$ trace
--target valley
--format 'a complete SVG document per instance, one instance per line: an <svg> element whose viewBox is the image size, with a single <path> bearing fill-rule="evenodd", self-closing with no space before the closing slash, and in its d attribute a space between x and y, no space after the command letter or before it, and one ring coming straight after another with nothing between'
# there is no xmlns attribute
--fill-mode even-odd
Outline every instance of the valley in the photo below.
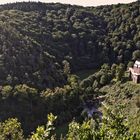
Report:
<svg viewBox="0 0 140 140"><path fill-rule="evenodd" d="M140 85L139 81L140 69L140 2L136 1L128 4L121 4L91 7L86 7L57 3L27 2L19 2L0 5L0 140L83 140L140 140Z"/></svg>

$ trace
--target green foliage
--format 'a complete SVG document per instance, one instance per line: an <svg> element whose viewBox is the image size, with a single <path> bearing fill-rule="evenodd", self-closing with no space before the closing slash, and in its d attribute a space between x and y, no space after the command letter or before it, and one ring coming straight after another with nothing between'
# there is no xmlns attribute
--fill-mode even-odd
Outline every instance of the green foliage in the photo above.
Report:
<svg viewBox="0 0 140 140"><path fill-rule="evenodd" d="M79 124L79 123L73 121L73 122L69 124L69 131L67 136L67 140L87 140L92 139L93 135L92 137L91 128L92 130L91 125L91 121L83 122L83 124Z"/></svg>
<svg viewBox="0 0 140 140"><path fill-rule="evenodd" d="M128 123L124 116L121 113L120 109L114 112L112 110L105 107L104 110L104 115L102 118L102 122L96 121L92 120L94 119L86 120L81 124L77 122L74 121L69 124L69 130L66 136L66 139L69 140L89 140L100 139L109 140L113 139L114 140L118 140L122 139L126 140L130 139L131 140L139 140L140 133L139 131L131 132L129 128ZM24 139L20 125L21 124L17 122L17 119L10 119L1 124L0 122L0 138L3 140L9 139L14 140L19 139L23 140ZM55 138L55 136L54 129L55 131L54 122L57 117L50 113L48 116L48 121L46 125L47 126L40 126L35 130L37 131L33 133L29 139L32 140L46 140L50 139L51 140Z"/></svg>
<svg viewBox="0 0 140 140"><path fill-rule="evenodd" d="M107 109L106 111L107 115L104 116L103 119L104 124L102 126L102 130L105 134L105 138L108 139L112 139L116 140L119 139L117 140L122 139L128 139L132 137L132 134L130 134L128 125L126 119L125 121L125 117L121 114L120 109L121 111L120 107L118 111L117 109L117 113L114 114L110 109Z"/></svg>
<svg viewBox="0 0 140 140"><path fill-rule="evenodd" d="M22 128L21 130L21 125L18 121L17 119L9 119L4 122L0 122L0 139L3 140L24 140L23 133Z"/></svg>
<svg viewBox="0 0 140 140"><path fill-rule="evenodd" d="M67 135L67 139L70 140L94 140L98 139L111 140L111 139L115 140L119 140L121 139L126 140L130 139L133 140L137 140L140 138L139 135L139 131L138 131L134 133L130 132L129 128L125 119L123 115L119 112L116 113L118 114L114 114L110 109L106 109L106 113L104 114L103 119L101 123L102 124L97 124L100 126L96 127L95 127L97 122L95 122L91 119L92 120L85 121L81 124L74 121L69 125L69 131Z"/></svg>
<svg viewBox="0 0 140 140"><path fill-rule="evenodd" d="M11 86L7 85L7 86L2 87L2 89L1 93L3 97L3 98L8 97L10 96L13 88Z"/></svg>
<svg viewBox="0 0 140 140"><path fill-rule="evenodd" d="M115 65L114 63L111 67L111 71L113 76L115 76L117 67L116 63Z"/></svg>
<svg viewBox="0 0 140 140"><path fill-rule="evenodd" d="M70 73L70 65L68 61L64 60L63 62L64 68L63 67L64 71L64 74L69 75Z"/></svg>
<svg viewBox="0 0 140 140"><path fill-rule="evenodd" d="M138 59L140 46L139 39L139 32L140 28L139 23L139 7L137 2L126 5L105 6L97 7L83 7L59 4L50 4L30 2L23 2L21 3L15 3L2 5L0 11L0 42L1 46L0 63L0 81L2 85L6 84L15 85L23 83L41 89L52 88L66 84L66 74L70 73L69 64L71 67L71 72L76 72L79 70L100 67L103 63L107 63L111 64L116 63L123 63L127 64L129 61ZM65 65L64 72L62 65L65 61Z"/></svg>
<svg viewBox="0 0 140 140"><path fill-rule="evenodd" d="M116 77L117 81L121 81L123 78L125 70L125 68L124 64L120 64L116 69Z"/></svg>
<svg viewBox="0 0 140 140"><path fill-rule="evenodd" d="M130 61L127 66L127 68L131 68L130 67L132 68L134 66L134 62Z"/></svg>
<svg viewBox="0 0 140 140"><path fill-rule="evenodd" d="M135 124L139 124L139 99L137 95L134 99L132 93L136 94L139 93L138 87L134 88L131 84L126 88L120 85L113 87L108 83L116 81L122 81L124 76L125 66L140 58L140 32L139 3L137 2L125 5L120 4L116 5L95 7L84 7L59 4L50 4L30 2L17 3L9 4L0 6L0 81L0 85L2 85L0 93L0 114L2 121L12 116L16 116L23 124L23 128L26 135L33 131L37 126L46 122L45 116L51 112L58 116L57 125L60 125L73 119L73 117L80 116L82 103L81 98L87 97L91 94L97 96L101 93L106 93L103 88L107 87L114 95L109 96L108 99L112 106L116 103L125 102L133 98L134 104L132 104L135 109L131 110L135 116L131 118L136 121L128 125L134 127ZM103 119L102 125L98 124L98 128L93 126L97 124L91 120L86 121L81 124L76 122L72 122L69 127L68 139L82 140L95 139L112 139L116 140L123 139L140 139L129 131L129 128L124 121L124 117L120 114L115 115L109 111L108 114L109 116ZM0 139L23 139L22 132L20 125L16 120L9 120L0 124ZM51 123L55 118L51 113L47 125L39 127L33 135L31 139L36 140L50 139L50 132L53 128ZM69 74L84 69L98 68L104 64L98 72L82 80L80 84L78 77ZM55 136L51 135L54 140ZM128 102L129 109L131 107Z"/></svg>
<svg viewBox="0 0 140 140"><path fill-rule="evenodd" d="M92 85L93 89L101 88L100 87L104 86L110 82L114 76L114 69L110 68L111 67L107 64L103 64L105 65L102 65L100 71L96 72L95 74L91 75L87 78L82 81L81 80L80 86L83 88L91 87ZM115 72L116 74L116 71Z"/></svg>
<svg viewBox="0 0 140 140"><path fill-rule="evenodd" d="M68 78L68 82L70 86L75 88L78 87L79 87L79 77L75 75L69 75Z"/></svg>
<svg viewBox="0 0 140 140"><path fill-rule="evenodd" d="M136 105L139 109L140 107L140 97L137 97L136 101Z"/></svg>
<svg viewBox="0 0 140 140"><path fill-rule="evenodd" d="M140 50L137 50L133 52L133 59L135 60L140 59Z"/></svg>
<svg viewBox="0 0 140 140"><path fill-rule="evenodd" d="M106 85L108 81L108 76L106 75L102 75L100 81L101 86L102 85Z"/></svg>
<svg viewBox="0 0 140 140"><path fill-rule="evenodd" d="M51 140L52 138L52 130L53 132L55 128L53 126L55 119L56 121L57 116L54 116L51 112L48 116L48 121L46 125L46 127L42 126L38 127L35 133L34 132L30 139L31 140L46 140L50 139Z"/></svg>
<svg viewBox="0 0 140 140"><path fill-rule="evenodd" d="M122 83L118 82L114 82L114 84L110 84L105 86L100 89L100 92L106 94L106 98L104 102L106 104L113 110L117 110L114 112L117 113L118 111L118 106L121 105L123 106L123 109L121 111L121 115L124 115L125 118L128 119L128 123L129 127L132 131L136 131L140 129L140 125L139 124L140 120L139 105L139 99L140 85L138 84L136 84L130 81L129 81Z"/></svg>
<svg viewBox="0 0 140 140"><path fill-rule="evenodd" d="M2 87L2 91L0 93L0 115L2 120L4 120L12 116L16 116L21 122L23 124L23 128L24 132L26 135L28 134L35 129L38 125L43 124L46 122L46 118L44 116L51 112L52 112L58 116L57 125L61 125L69 121L74 117L80 115L81 109L81 104L82 102L80 97L82 93L82 89L79 88L78 80L76 76L69 76L69 81L70 85L65 85L62 89L61 87L57 87L53 89L47 89L42 91L38 91L38 90L32 87L30 87L24 84L18 85L17 84L14 88L8 85Z"/></svg>

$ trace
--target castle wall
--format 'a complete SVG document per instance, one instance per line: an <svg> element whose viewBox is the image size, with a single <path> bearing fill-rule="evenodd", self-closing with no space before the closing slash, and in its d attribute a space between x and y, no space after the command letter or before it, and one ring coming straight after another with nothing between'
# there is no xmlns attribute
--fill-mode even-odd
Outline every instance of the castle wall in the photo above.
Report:
<svg viewBox="0 0 140 140"><path fill-rule="evenodd" d="M138 67L133 66L135 67L133 68L135 73L140 73L140 68Z"/></svg>
<svg viewBox="0 0 140 140"><path fill-rule="evenodd" d="M132 78L133 82L138 83L138 76L132 74Z"/></svg>

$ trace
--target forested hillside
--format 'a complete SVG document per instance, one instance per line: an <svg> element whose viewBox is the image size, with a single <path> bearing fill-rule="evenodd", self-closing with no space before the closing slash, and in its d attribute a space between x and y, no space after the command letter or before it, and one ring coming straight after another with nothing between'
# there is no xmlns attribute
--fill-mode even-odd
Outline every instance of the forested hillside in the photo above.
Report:
<svg viewBox="0 0 140 140"><path fill-rule="evenodd" d="M51 4L28 2L30 3L14 3L0 6L0 23L1 37L0 64L1 84L14 84L25 83L39 88L52 87L63 85L66 81L66 75L65 77L62 70L63 64L63 60L66 60L70 63L72 71L77 71L82 69L95 68L106 62L110 64L115 62L120 63L122 62L127 64L130 61L139 57L140 51L140 43L139 41L140 37L139 33L140 27L140 8L138 2L126 5L120 5L104 6L93 8L85 8L76 6L57 4Z"/></svg>
<svg viewBox="0 0 140 140"><path fill-rule="evenodd" d="M129 140L139 140L140 114L139 84L131 83L129 75L126 71L128 66L132 66L134 61L140 59L140 3L138 1L128 4L123 4L93 7L85 7L73 5L67 5L58 3L54 4L52 3L48 4L39 2L25 2L0 5L0 122L0 140L22 140L27 138L31 140L38 140L59 139L62 133L61 140L98 140L102 139L107 140ZM88 112L84 112L85 109L90 109L99 110L90 118ZM64 125L67 127L64 133L60 132L57 134L58 129ZM75 75L80 72L85 69L85 73L79 77ZM47 115L52 112L54 115ZM90 73L86 72L91 69ZM134 118L131 114L135 114ZM92 70L96 73L91 73ZM47 126L40 126L45 124ZM55 132L52 131L56 128ZM85 77L85 75L90 77Z"/></svg>

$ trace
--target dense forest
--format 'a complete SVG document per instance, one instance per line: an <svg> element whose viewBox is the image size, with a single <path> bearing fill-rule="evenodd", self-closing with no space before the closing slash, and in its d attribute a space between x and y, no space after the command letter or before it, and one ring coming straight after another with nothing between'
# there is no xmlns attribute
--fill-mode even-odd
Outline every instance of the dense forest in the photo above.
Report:
<svg viewBox="0 0 140 140"><path fill-rule="evenodd" d="M112 140L140 140L140 85L132 82L126 68L133 65L134 61L140 59L140 3L137 1L129 4L122 4L94 7L86 7L56 3L27 2L15 3L0 5L0 140L22 140L26 139L33 140L52 140L57 139L66 140ZM91 116L84 109L89 109L94 106L97 111ZM76 74L81 71L84 71L89 76L83 79L81 75ZM95 70L95 72L88 74L88 70ZM66 128L62 127L66 124Z"/></svg>
<svg viewBox="0 0 140 140"><path fill-rule="evenodd" d="M51 88L57 86L61 86L66 83L66 77L62 70L64 60L69 62L71 67L72 73L82 69L96 68L101 66L101 64L106 63L112 64L113 63L123 63L127 64L128 62L139 58L140 50L140 37L139 32L140 28L139 3L137 2L126 5L116 5L92 8L93 7L85 8L76 6L57 4L52 4L34 3L31 2L27 3L17 3L0 6L0 24L1 36L0 40L1 44L0 57L0 68L1 84L10 84L14 85L22 83L42 89L47 87Z"/></svg>

